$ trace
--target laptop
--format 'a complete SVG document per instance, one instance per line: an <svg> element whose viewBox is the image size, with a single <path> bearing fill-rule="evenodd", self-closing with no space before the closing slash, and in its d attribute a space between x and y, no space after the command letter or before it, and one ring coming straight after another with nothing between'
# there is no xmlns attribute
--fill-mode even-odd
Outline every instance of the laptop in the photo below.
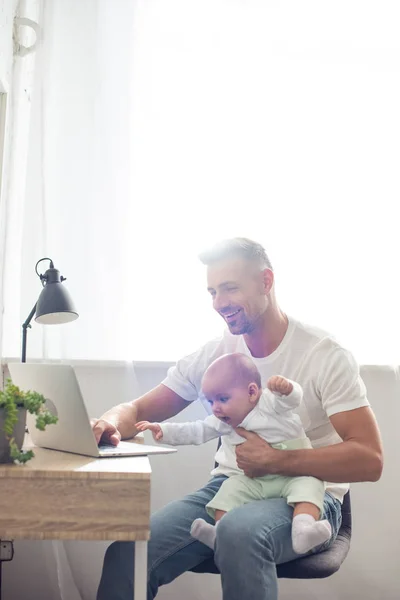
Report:
<svg viewBox="0 0 400 600"><path fill-rule="evenodd" d="M39 447L85 455L98 458L124 456L140 456L152 454L164 454L176 452L176 448L170 448L157 445L147 445L122 441L116 446L109 444L97 444L91 427L89 418L73 366L62 364L10 363L8 367L14 384L24 391L32 390L42 394L47 400L46 405L49 411L58 417L58 422L47 426L44 432L39 430L35 427L36 416L27 412L27 426L33 443Z"/></svg>

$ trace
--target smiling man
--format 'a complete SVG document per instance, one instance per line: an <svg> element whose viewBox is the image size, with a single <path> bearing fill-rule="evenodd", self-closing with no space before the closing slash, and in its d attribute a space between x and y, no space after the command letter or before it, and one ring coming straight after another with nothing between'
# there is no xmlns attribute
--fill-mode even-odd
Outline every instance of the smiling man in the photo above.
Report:
<svg viewBox="0 0 400 600"><path fill-rule="evenodd" d="M333 534L322 550L334 541L340 524L340 504L350 482L378 480L382 470L383 456L379 432L354 357L328 333L290 318L279 308L275 295L273 269L263 247L249 239L235 238L220 243L199 257L207 267L207 280L214 307L228 325L221 337L211 341L193 354L178 361L161 384L137 400L114 407L94 423L93 428L97 440L115 443L136 433L133 424L142 421L162 421L178 413L190 402L200 399L208 406L200 392L202 377L208 366L218 357L228 353L241 352L252 358L260 373L263 384L273 375L280 375L300 383L304 391L304 399L298 411L304 428L314 449L276 450L254 433L237 429L247 440L236 448L237 465L250 477L277 474L292 476L313 476L327 482L323 518L329 521ZM214 559L221 573L223 600L278 600L276 565L296 558L291 541L292 510L282 498L252 502L229 512L220 522L217 533ZM181 500L175 501L153 515L149 549L148 600L155 598L159 586L166 584L214 554L212 550L191 537L190 525L197 518L207 519L205 505L212 499L224 480L224 476L215 476L200 490ZM127 600L133 596L132 571L134 544L114 543L107 550L97 600Z"/></svg>

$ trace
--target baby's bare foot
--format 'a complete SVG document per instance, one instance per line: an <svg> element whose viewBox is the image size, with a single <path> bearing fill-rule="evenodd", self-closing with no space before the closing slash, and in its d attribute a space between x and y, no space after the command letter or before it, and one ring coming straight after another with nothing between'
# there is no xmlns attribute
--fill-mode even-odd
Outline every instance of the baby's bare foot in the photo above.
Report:
<svg viewBox="0 0 400 600"><path fill-rule="evenodd" d="M293 390L293 385L290 381L285 378L281 376L271 376L267 382L267 386L270 391L274 393L278 393L282 395L289 395Z"/></svg>

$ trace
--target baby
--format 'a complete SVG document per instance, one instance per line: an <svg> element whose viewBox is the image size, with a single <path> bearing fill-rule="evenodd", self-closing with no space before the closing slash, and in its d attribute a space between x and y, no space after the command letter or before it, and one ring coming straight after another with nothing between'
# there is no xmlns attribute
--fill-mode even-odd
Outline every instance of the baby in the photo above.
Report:
<svg viewBox="0 0 400 600"><path fill-rule="evenodd" d="M228 476L214 497L206 506L207 513L213 518L215 524L211 524L203 519L196 519L191 526L191 535L209 547L214 548L218 523L226 512L251 501L280 497L286 498L288 504L294 507L292 530L292 543L294 551L299 554L304 554L330 539L332 531L328 520L320 520L322 513L325 483L313 477L289 477L278 475L249 478L237 467L235 446L246 441L233 430L239 426L256 433L275 448L284 450L311 448L311 442L306 436L299 417L293 411L302 401L302 389L299 384L280 376L273 376L268 380L266 389L262 391L260 375L253 361L245 354L235 353L219 357L205 371L202 381L202 391L211 406L213 414L202 421L183 423L151 423L143 420L135 425L139 431L151 430L155 441L173 445L201 444L221 436L221 446L214 457L218 465L211 474L224 474Z"/></svg>

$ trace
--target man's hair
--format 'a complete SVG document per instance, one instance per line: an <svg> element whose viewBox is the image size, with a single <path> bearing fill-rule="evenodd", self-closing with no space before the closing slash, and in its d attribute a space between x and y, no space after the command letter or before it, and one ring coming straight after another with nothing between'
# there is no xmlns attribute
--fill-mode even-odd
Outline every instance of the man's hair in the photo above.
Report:
<svg viewBox="0 0 400 600"><path fill-rule="evenodd" d="M199 255L199 259L204 265L209 266L221 260L239 257L254 262L262 269L268 268L272 270L272 265L262 245L247 238L235 237L237 238L226 239L216 244Z"/></svg>

